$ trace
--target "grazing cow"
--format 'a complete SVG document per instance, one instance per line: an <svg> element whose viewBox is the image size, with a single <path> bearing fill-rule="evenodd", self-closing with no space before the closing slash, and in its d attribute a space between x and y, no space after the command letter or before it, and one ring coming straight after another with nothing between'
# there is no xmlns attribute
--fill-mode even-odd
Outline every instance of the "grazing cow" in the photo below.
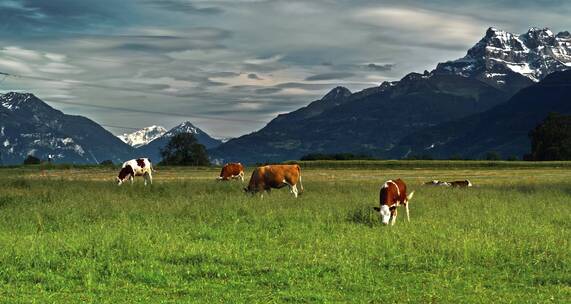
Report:
<svg viewBox="0 0 571 304"><path fill-rule="evenodd" d="M130 180L132 185L135 176L143 176L145 186L147 185L147 181L152 185L152 164L148 158L140 158L127 161L123 164L122 168L117 177L117 181L118 185L123 184L126 180Z"/></svg>
<svg viewBox="0 0 571 304"><path fill-rule="evenodd" d="M469 180L466 180L462 181L453 181L448 183L453 187L457 187L462 188L467 187L471 187L473 186L471 182Z"/></svg>
<svg viewBox="0 0 571 304"><path fill-rule="evenodd" d="M401 203L405 205L407 217L407 221L410 221L408 204L414 194L414 191L407 195L407 188L405 182L400 179L395 180L387 180L382 186L380 190L380 208L376 207L374 209L380 213L382 223L386 225L391 221L391 225L394 225L397 217L397 208Z"/></svg>
<svg viewBox="0 0 571 304"><path fill-rule="evenodd" d="M452 185L448 182L437 180L434 180L424 183L425 186L440 186L449 187Z"/></svg>
<svg viewBox="0 0 571 304"><path fill-rule="evenodd" d="M291 165L270 165L258 167L253 171L248 187L243 188L246 193L253 193L265 191L270 192L272 188L281 188L287 185L290 189L290 191L296 197L303 192L303 188L301 178L301 169L299 165L295 164ZM300 192L298 192L297 185L299 180Z"/></svg>
<svg viewBox="0 0 571 304"><path fill-rule="evenodd" d="M239 178L243 183L244 179L244 166L240 163L229 163L225 165L224 165L221 171L220 176L216 179L226 181L232 179L237 179Z"/></svg>

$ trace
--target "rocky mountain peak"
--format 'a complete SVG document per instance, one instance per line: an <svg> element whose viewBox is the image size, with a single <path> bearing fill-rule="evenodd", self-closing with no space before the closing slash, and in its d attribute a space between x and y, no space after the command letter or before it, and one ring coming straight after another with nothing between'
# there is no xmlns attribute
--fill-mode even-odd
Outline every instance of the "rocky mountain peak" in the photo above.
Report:
<svg viewBox="0 0 571 304"><path fill-rule="evenodd" d="M340 86L337 87L333 89L322 98L322 100L336 100L343 99L348 97L352 94L350 90L344 87Z"/></svg>
<svg viewBox="0 0 571 304"><path fill-rule="evenodd" d="M549 28L532 28L522 35L518 35L495 28L489 27L483 38L470 49L465 57L456 60L438 64L435 73L454 74L462 76L477 78L498 87L504 86L516 74L527 78L532 81L536 82L553 72L565 70L571 67L571 38L563 32L555 36Z"/></svg>
<svg viewBox="0 0 571 304"><path fill-rule="evenodd" d="M556 46L556 38L551 30L547 28L542 29L533 27L528 30L528 32L520 36L520 39L523 40L528 48L533 49L537 48L540 46Z"/></svg>
<svg viewBox="0 0 571 304"><path fill-rule="evenodd" d="M23 106L27 104L36 103L39 101L33 94L27 93L10 92L0 96L0 105L12 111L18 110Z"/></svg>
<svg viewBox="0 0 571 304"><path fill-rule="evenodd" d="M176 126L164 134L164 136L171 137L177 134L183 133L187 133L198 134L200 133L200 129L199 129L193 125L190 121L186 121Z"/></svg>
<svg viewBox="0 0 571 304"><path fill-rule="evenodd" d="M158 138L167 132L167 131L164 127L160 126L153 125L131 133L126 133L117 137L134 148L147 144L157 138Z"/></svg>

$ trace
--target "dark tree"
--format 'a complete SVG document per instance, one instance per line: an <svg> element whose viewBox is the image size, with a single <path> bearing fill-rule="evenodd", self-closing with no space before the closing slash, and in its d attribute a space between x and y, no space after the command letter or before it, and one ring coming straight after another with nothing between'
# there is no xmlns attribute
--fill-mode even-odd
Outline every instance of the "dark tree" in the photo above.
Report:
<svg viewBox="0 0 571 304"><path fill-rule="evenodd" d="M486 153L484 157L484 160L493 161L501 160L501 157L499 153L494 151L489 151L491 152Z"/></svg>
<svg viewBox="0 0 571 304"><path fill-rule="evenodd" d="M513 155L511 155L507 157L506 160L509 161L516 161L518 160L517 156Z"/></svg>
<svg viewBox="0 0 571 304"><path fill-rule="evenodd" d="M26 159L24 160L23 164L26 165L31 165L40 164L41 162L41 160L39 158L35 157L32 155L28 155Z"/></svg>
<svg viewBox="0 0 571 304"><path fill-rule="evenodd" d="M112 160L105 160L99 163L101 164L99 165L104 166L112 166L114 165Z"/></svg>
<svg viewBox="0 0 571 304"><path fill-rule="evenodd" d="M210 165L206 149L201 143L200 145L192 133L180 133L171 138L171 139L165 148L161 149L162 162L161 163L165 165L199 166L206 166Z"/></svg>
<svg viewBox="0 0 571 304"><path fill-rule="evenodd" d="M553 160L571 160L571 116L567 115L561 115L556 113L552 113L534 129L530 131L529 136L531 140L531 154L524 156L526 160L544 161Z"/></svg>

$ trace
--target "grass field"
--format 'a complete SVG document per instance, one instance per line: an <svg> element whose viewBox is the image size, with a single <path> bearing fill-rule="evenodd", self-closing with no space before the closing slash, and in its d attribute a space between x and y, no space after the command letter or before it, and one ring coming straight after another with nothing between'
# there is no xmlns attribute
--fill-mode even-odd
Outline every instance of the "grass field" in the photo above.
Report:
<svg viewBox="0 0 571 304"><path fill-rule="evenodd" d="M391 165L347 165L304 164L302 173L305 192L297 201L284 188L262 198L243 194L241 182L215 182L219 169L159 168L152 187L144 187L140 179L132 186L118 187L112 183L117 170L101 168L78 168L41 170L37 167L0 169L0 303L73 303L82 302L109 303L164 303L175 302L224 303L309 303L338 302L373 303L569 303L571 299L571 168L568 163L532 166L508 165L472 166L461 163L440 166L417 162ZM387 179L401 177L415 193L411 205L411 223L404 222L403 211L394 227L383 227L371 209L378 204L378 187ZM426 188L419 184L432 179L460 179L469 178L476 187L469 189Z"/></svg>

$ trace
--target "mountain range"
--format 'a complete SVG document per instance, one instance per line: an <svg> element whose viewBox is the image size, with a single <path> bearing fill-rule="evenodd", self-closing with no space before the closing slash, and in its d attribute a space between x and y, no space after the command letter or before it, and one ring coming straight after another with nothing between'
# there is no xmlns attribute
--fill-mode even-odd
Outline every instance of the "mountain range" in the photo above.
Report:
<svg viewBox="0 0 571 304"><path fill-rule="evenodd" d="M147 156L157 163L160 159L160 151L174 135L182 132L195 134L199 142L206 146L214 162L239 161L246 163L273 162L295 159L310 153L357 153L383 158L399 158L426 154L436 158L447 158L453 156L477 158L488 152L494 151L506 156L521 156L529 151L527 132L550 112L570 113L568 101L571 72L562 72L571 68L571 35L568 31L555 34L548 29L533 28L520 36L494 28L489 28L481 39L462 58L437 64L434 70L408 74L398 81L384 82L378 86L355 92L343 87L334 88L322 98L292 112L279 115L258 131L223 142L211 137L188 121L168 130L159 126L153 126L117 137L86 117L67 115L58 111L31 94L11 92L0 96L0 164L19 164L29 154L45 159L51 155L56 162L79 163L95 163L108 159L117 163L134 157Z"/></svg>
<svg viewBox="0 0 571 304"><path fill-rule="evenodd" d="M129 159L144 156L149 157L156 162L160 161L160 149L166 145L171 137L179 133L191 133L195 134L199 142L211 149L222 142L212 138L207 134L187 121L168 131L161 126L151 126L130 134L125 134L117 137L92 120L81 116L67 115L53 108L43 101L32 94L12 92L0 96L0 165L21 164L28 155L32 155L46 161L51 156L54 162L84 164L96 164L105 160L110 160L117 164Z"/></svg>
<svg viewBox="0 0 571 304"><path fill-rule="evenodd" d="M385 158L402 158L410 155L412 149L401 142L406 137L430 128L438 129L439 125L455 121L460 123L466 117L487 111L508 101L517 92L538 82L553 72L565 70L571 67L571 36L567 31L555 35L548 29L533 28L520 36L489 27L482 39L469 49L465 57L459 59L438 64L435 70L408 74L399 81L385 82L378 86L354 93L343 87L337 87L322 98L298 110L278 116L259 131L231 140L210 151L211 157L226 161L261 162L274 162L297 158L309 153L328 153L351 152ZM523 153L529 148L524 139L512 153ZM475 157L474 151L465 156ZM448 156L442 152L439 156Z"/></svg>

